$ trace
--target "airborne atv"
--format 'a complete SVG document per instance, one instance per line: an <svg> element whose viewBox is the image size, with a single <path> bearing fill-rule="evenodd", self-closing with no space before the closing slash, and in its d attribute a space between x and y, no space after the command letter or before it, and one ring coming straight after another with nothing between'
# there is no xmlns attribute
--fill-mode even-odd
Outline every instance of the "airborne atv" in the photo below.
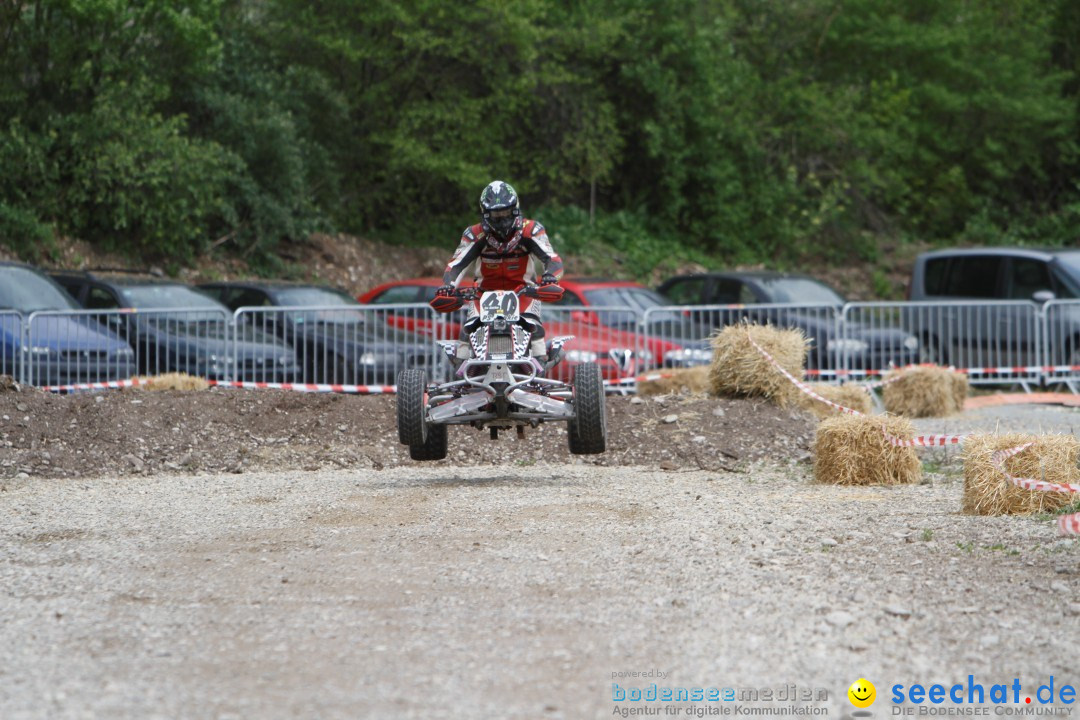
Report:
<svg viewBox="0 0 1080 720"><path fill-rule="evenodd" d="M516 291L478 291L472 287L455 291L463 301L476 303L477 316L466 325L472 357L459 362L455 380L440 384L429 384L424 369L405 369L397 377L397 421L400 442L408 446L414 460L437 460L447 457L449 425L471 425L478 429L488 428L492 439L497 439L500 431L515 428L519 438L523 438L526 426L536 427L546 421L566 421L571 454L599 454L606 450L605 394L600 367L594 363L577 364L572 384L548 378L544 375L562 359L562 346L574 336L555 337L547 347L548 360L543 364L529 354L531 335L520 323L520 296L532 296L534 286L527 286ZM457 360L456 341L439 342L452 361Z"/></svg>

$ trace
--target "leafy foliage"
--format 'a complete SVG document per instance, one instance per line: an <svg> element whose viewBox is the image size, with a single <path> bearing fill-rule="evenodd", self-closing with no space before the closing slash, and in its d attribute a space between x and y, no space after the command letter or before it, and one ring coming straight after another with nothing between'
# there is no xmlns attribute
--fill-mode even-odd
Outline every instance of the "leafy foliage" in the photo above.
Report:
<svg viewBox="0 0 1080 720"><path fill-rule="evenodd" d="M484 4L415 0L185 0L16 0L0 7L0 217L0 240L30 255L46 252L52 232L66 232L117 249L183 259L221 244L273 266L277 247L321 228L376 234L406 242L453 242L475 213L476 195L491 178L508 179L522 192L526 213L539 214L565 249L618 254L638 276L667 261L791 264L808 255L875 260L881 240L1058 244L1074 241L1080 207L1080 13L1074 0L801 0L794 2L659 0L494 0Z"/></svg>

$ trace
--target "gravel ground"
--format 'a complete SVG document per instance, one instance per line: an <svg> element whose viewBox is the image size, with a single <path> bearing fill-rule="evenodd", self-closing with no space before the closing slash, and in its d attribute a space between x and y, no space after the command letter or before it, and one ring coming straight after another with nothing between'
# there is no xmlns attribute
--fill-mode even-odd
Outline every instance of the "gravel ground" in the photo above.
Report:
<svg viewBox="0 0 1080 720"><path fill-rule="evenodd" d="M879 686L878 717L887 715L887 688L896 683L961 681L970 673L988 685L1020 677L1029 692L1052 675L1076 685L1076 630L1080 615L1080 542L1058 539L1048 519L959 516L960 480L954 472L928 473L925 484L890 489L812 485L806 464L754 464L738 473L536 464L463 468L427 466L304 472L26 479L0 492L5 553L0 563L0 718L597 718L613 716L612 682L634 685L825 688L830 698L817 704L836 717L847 711L846 687L862 676ZM614 676L627 672L665 672L664 678Z"/></svg>

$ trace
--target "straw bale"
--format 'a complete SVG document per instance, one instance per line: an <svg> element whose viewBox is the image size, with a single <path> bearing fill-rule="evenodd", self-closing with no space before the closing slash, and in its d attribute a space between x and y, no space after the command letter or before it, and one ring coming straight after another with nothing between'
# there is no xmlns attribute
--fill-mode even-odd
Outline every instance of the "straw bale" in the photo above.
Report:
<svg viewBox="0 0 1080 720"><path fill-rule="evenodd" d="M952 389L955 407L957 408L957 412L963 412L969 388L969 381L968 376L964 373L954 371L950 371L950 378L952 382Z"/></svg>
<svg viewBox="0 0 1080 720"><path fill-rule="evenodd" d="M1077 464L1080 454L1080 442L1073 435L1040 435L1011 433L999 435L972 435L965 440L963 448L964 484L962 508L965 513L982 515L1027 514L1038 512L1053 512L1080 500L1079 494L1027 490L1014 485L993 465L991 459L994 452L1019 446L1031 441L1036 444L1005 460L1004 467L1013 477L1034 479L1057 483L1079 483Z"/></svg>
<svg viewBox="0 0 1080 720"><path fill-rule="evenodd" d="M703 365L688 368L665 370L660 371L664 376L654 380L643 380L637 383L637 391L639 395L686 394L694 394L707 393L710 385L709 376L710 369L708 365Z"/></svg>
<svg viewBox="0 0 1080 720"><path fill-rule="evenodd" d="M186 391L201 391L209 388L209 383L206 379L181 372L174 372L153 376L144 376L138 378L141 383L138 387L151 391L175 390Z"/></svg>
<svg viewBox="0 0 1080 720"><path fill-rule="evenodd" d="M856 384L834 385L819 383L811 385L815 392L828 400L865 414L873 411L872 399L865 387ZM815 399L804 393L800 392L797 397L798 406L810 412L820 419L824 419L834 416L840 411Z"/></svg>
<svg viewBox="0 0 1080 720"><path fill-rule="evenodd" d="M746 323L728 326L712 336L711 341L714 352L709 377L711 389L714 395L744 397L766 397L782 407L795 403L795 394L801 394L799 390L761 355L748 339L748 334L786 370L797 378L803 377L808 340L800 329L777 329L779 328Z"/></svg>
<svg viewBox="0 0 1080 720"><path fill-rule="evenodd" d="M887 377L888 382L883 386L883 401L888 412L909 417L942 417L962 412L967 390L967 377L950 369L935 367L917 367L891 373Z"/></svg>
<svg viewBox="0 0 1080 720"><path fill-rule="evenodd" d="M917 483L921 477L922 467L913 447L894 447L887 442L882 431L883 426L894 436L909 438L915 433L912 423L906 418L885 415L859 416L842 414L819 422L813 444L814 462L814 477L817 482L841 485L889 485Z"/></svg>

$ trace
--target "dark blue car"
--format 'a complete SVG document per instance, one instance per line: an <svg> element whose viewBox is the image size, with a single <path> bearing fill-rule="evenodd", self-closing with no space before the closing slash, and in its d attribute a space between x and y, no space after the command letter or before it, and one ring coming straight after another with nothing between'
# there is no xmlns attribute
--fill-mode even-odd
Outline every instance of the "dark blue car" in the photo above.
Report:
<svg viewBox="0 0 1080 720"><path fill-rule="evenodd" d="M893 366L903 366L919 361L919 340L899 327L847 322L842 333L837 318L846 301L834 288L803 274L766 271L732 271L690 274L673 277L659 286L658 291L678 305L725 306L721 309L691 311L698 321L714 329L746 320L757 323L799 329L812 342L806 358L810 369L833 370L837 369L880 370Z"/></svg>
<svg viewBox="0 0 1080 720"><path fill-rule="evenodd" d="M450 372L444 355L429 339L388 326L385 311L364 307L348 294L333 288L309 284L267 281L232 281L201 284L199 289L213 296L233 310L248 308L241 317L248 325L278 336L296 348L307 382L371 385L389 385L394 383L398 372L407 368L425 367L432 378L440 378Z"/></svg>
<svg viewBox="0 0 1080 720"><path fill-rule="evenodd" d="M214 380L234 379L258 382L294 382L300 374L296 355L291 347L274 336L251 327L237 327L235 336L230 336L231 312L213 298L181 283L139 274L140 273L101 272L56 272L53 278L86 308L103 311L102 315L134 348L139 372L150 375L179 372Z"/></svg>
<svg viewBox="0 0 1080 720"><path fill-rule="evenodd" d="M64 290L44 274L28 266L6 262L0 264L0 341L2 348L0 359L0 373L12 375L25 382L40 386L62 385L128 379L136 373L133 350L128 343L87 315L78 313L79 307Z"/></svg>

